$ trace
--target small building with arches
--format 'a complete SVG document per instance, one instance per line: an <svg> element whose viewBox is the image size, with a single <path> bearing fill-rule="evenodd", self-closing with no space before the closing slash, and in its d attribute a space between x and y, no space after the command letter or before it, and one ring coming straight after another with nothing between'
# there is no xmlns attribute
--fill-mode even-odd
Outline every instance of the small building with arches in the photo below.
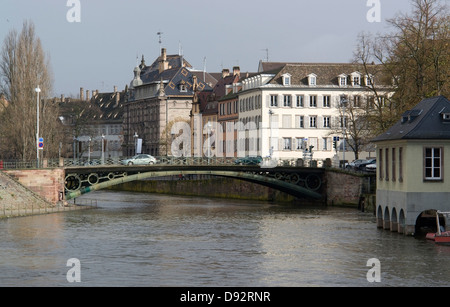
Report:
<svg viewBox="0 0 450 307"><path fill-rule="evenodd" d="M411 110L405 112L400 120L384 133L372 140L377 146L377 184L376 205L377 227L409 235L417 234L421 227L436 227L436 211L450 211L450 102L444 95L423 100Z"/></svg>

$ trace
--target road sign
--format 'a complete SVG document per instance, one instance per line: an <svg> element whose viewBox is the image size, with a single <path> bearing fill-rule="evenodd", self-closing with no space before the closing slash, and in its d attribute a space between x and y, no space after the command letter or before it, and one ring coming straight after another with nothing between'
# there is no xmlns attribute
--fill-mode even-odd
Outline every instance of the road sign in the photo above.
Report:
<svg viewBox="0 0 450 307"><path fill-rule="evenodd" d="M43 138L39 138L38 141L38 149L41 149L41 151L44 147L44 140Z"/></svg>

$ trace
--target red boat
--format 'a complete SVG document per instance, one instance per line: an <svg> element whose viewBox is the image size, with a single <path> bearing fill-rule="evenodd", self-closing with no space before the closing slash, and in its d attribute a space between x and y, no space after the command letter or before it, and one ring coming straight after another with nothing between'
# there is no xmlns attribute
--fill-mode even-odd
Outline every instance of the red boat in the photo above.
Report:
<svg viewBox="0 0 450 307"><path fill-rule="evenodd" d="M450 231L443 231L441 228L439 221L439 214L443 214L446 215L450 214L450 212L443 212L437 211L436 214L437 228L437 232L435 233L427 233L426 238L426 239L435 241L436 244L443 244L450 245Z"/></svg>

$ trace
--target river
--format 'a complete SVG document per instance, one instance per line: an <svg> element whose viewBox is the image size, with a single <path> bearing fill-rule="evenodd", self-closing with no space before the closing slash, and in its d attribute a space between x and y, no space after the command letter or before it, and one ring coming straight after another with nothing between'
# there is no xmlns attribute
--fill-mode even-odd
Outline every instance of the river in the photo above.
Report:
<svg viewBox="0 0 450 307"><path fill-rule="evenodd" d="M268 203L118 192L97 191L82 197L98 200L98 209L85 210L0 220L1 245L0 252L0 286L114 286L247 287L357 286L362 287L397 286L450 286L450 247L437 245L422 238L407 237L377 228L373 214L360 212L355 209L330 207L304 207L282 206ZM80 279L69 283L69 271ZM378 264L368 264L369 259L378 259ZM78 265L67 262L74 258L79 261ZM368 275L381 278L369 281Z"/></svg>

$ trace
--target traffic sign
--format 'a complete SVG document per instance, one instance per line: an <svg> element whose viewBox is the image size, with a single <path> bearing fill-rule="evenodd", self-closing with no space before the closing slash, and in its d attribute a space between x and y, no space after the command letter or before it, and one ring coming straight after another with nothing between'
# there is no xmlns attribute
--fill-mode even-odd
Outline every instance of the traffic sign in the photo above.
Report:
<svg viewBox="0 0 450 307"><path fill-rule="evenodd" d="M41 149L41 151L44 147L44 140L43 138L39 138L38 141L38 149Z"/></svg>

